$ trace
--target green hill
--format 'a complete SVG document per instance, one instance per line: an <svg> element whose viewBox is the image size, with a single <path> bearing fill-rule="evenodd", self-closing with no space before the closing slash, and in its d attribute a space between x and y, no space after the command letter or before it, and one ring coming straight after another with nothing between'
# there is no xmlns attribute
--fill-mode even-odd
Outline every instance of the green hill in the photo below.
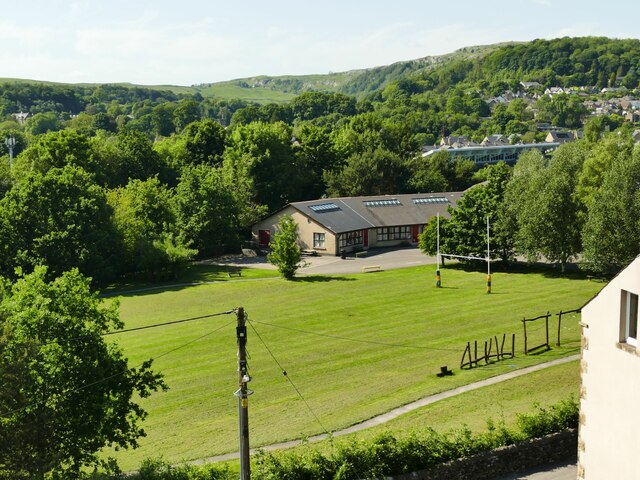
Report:
<svg viewBox="0 0 640 480"><path fill-rule="evenodd" d="M423 57L415 60L397 62L390 65L336 73L306 75L276 76L259 76L243 78L226 81L188 86L170 85L138 85L125 82L108 84L126 88L142 88L150 90L170 92L176 95L187 95L200 94L203 98L239 99L263 104L287 102L300 93L310 91L346 93L360 98L408 75L430 70L456 60L466 60L483 56L500 48L506 44L494 44L496 45L466 47L444 55ZM28 85L66 86L71 87L96 88L102 84L91 83L75 84L24 79L0 78L0 83L16 83Z"/></svg>

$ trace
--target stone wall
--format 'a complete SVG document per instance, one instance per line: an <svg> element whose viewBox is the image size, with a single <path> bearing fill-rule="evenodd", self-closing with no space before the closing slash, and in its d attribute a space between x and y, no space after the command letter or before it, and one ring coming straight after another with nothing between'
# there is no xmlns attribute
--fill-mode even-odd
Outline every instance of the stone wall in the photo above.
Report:
<svg viewBox="0 0 640 480"><path fill-rule="evenodd" d="M433 467L427 470L385 478L387 480L492 480L499 476L504 475L542 465L567 460L575 460L577 456L577 429L572 429L566 431L504 447Z"/></svg>

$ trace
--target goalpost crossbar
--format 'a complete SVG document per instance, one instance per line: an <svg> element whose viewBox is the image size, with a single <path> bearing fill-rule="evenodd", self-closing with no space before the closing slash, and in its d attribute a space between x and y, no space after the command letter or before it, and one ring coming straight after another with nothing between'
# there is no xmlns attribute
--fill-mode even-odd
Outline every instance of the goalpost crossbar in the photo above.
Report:
<svg viewBox="0 0 640 480"><path fill-rule="evenodd" d="M439 253L440 256L456 258L466 259L473 260L490 261L492 260L485 257L466 256L460 255L442 253Z"/></svg>

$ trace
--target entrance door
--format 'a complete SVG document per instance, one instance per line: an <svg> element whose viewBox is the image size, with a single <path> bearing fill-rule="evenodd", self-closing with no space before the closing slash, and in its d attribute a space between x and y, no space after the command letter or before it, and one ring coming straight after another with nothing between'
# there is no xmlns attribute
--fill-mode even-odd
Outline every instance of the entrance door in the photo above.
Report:
<svg viewBox="0 0 640 480"><path fill-rule="evenodd" d="M363 233L363 245L366 249L367 248L369 244L368 233L369 235L369 230L367 229L365 229Z"/></svg>
<svg viewBox="0 0 640 480"><path fill-rule="evenodd" d="M259 229L258 234L259 245L263 247L267 247L269 245L270 241L270 230L260 230Z"/></svg>
<svg viewBox="0 0 640 480"><path fill-rule="evenodd" d="M412 239L413 243L418 243L419 239L419 226L417 225L413 225L412 228Z"/></svg>

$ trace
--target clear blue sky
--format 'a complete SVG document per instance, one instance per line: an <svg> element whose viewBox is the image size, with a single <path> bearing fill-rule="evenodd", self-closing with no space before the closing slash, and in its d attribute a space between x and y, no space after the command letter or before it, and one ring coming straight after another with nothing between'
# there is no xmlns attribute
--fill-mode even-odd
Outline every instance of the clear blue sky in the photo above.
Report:
<svg viewBox="0 0 640 480"><path fill-rule="evenodd" d="M129 82L141 84L165 84L188 85L261 75L328 73L389 64L397 61L447 53L461 47L514 40L518 41L565 36L601 35L620 38L639 38L640 1L622 0L614 2L561 0L396 0L255 1L251 0L0 0L0 43L1 76L67 82Z"/></svg>

